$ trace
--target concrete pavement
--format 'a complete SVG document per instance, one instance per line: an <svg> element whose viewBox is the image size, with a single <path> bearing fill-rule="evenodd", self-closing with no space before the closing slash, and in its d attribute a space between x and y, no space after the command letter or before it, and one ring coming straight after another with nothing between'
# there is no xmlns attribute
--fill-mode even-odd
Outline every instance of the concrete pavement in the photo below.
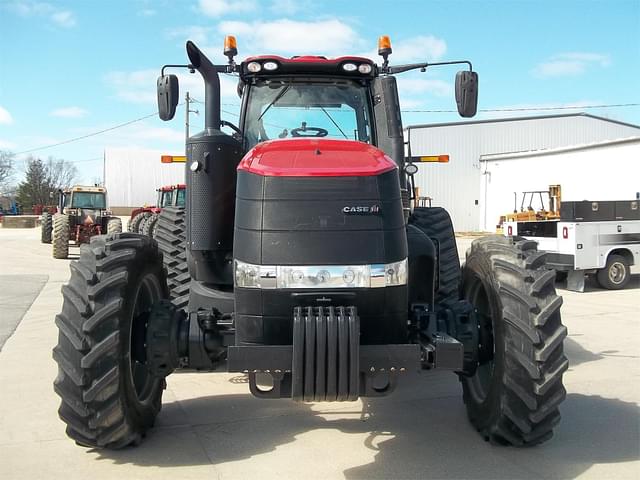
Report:
<svg viewBox="0 0 640 480"><path fill-rule="evenodd" d="M53 319L63 303L59 288L69 278L68 261L51 259L49 245L39 244L39 230L0 230L0 286L26 275L46 275L49 279L0 353L0 478L130 479L193 478L480 478L485 479L590 478L640 478L640 464L640 280L635 276L633 287L617 293L590 288L583 294L561 291L564 296L563 319L570 331L565 347L571 366L565 377L568 398L561 408L563 419L551 441L534 449L499 448L487 444L475 433L466 420L459 383L454 375L441 372L408 376L391 397L338 404L295 404L287 400L259 400L250 396L244 375L177 373L169 377L163 409L155 426L141 446L114 452L80 448L65 436L64 427L56 412L59 402L51 387L58 370L50 354L58 338ZM0 301L0 324L7 322L7 299Z"/></svg>

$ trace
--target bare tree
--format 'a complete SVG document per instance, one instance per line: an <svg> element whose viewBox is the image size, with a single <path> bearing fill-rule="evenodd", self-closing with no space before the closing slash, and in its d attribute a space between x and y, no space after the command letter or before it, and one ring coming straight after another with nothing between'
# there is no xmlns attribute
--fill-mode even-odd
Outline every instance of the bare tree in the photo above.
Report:
<svg viewBox="0 0 640 480"><path fill-rule="evenodd" d="M19 184L17 192L18 201L23 207L30 208L36 205L49 205L57 202L57 191L68 187L72 185L77 176L77 168L71 163L61 159L55 159L51 157L45 162L38 158L31 156L26 160L26 169L24 181Z"/></svg>
<svg viewBox="0 0 640 480"><path fill-rule="evenodd" d="M50 187L55 190L66 188L71 186L77 178L77 169L72 163L62 159L54 159L53 157L49 157L45 165L45 169L47 177L47 182Z"/></svg>
<svg viewBox="0 0 640 480"><path fill-rule="evenodd" d="M12 178L13 170L13 166L14 154L11 152L3 150L0 150L0 194L6 194L9 189L10 191L10 183Z"/></svg>

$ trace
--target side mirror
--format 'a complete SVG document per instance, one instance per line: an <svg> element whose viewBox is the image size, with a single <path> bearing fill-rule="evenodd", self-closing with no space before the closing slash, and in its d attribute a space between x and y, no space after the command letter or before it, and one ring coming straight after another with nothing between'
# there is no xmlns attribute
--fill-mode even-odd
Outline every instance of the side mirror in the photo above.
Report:
<svg viewBox="0 0 640 480"><path fill-rule="evenodd" d="M179 83L176 75L169 74L158 77L157 84L157 91L158 111L160 119L164 121L170 120L174 117L179 97Z"/></svg>
<svg viewBox="0 0 640 480"><path fill-rule="evenodd" d="M460 71L456 74L455 87L455 94L458 112L463 117L471 117L475 116L477 110L478 90L478 76L477 72L469 71Z"/></svg>

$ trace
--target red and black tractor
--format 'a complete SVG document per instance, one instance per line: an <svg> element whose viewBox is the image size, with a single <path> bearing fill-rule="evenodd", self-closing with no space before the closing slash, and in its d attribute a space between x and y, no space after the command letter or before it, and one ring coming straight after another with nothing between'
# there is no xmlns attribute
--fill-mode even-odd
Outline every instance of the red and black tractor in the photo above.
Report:
<svg viewBox="0 0 640 480"><path fill-rule="evenodd" d="M133 210L127 223L127 229L129 232L138 233L153 237L156 231L158 217L164 207L185 207L185 195L186 184L176 184L178 185L163 186L157 190L157 198L155 206L144 206Z"/></svg>
<svg viewBox="0 0 640 480"><path fill-rule="evenodd" d="M111 211L107 209L107 193L105 187L77 185L58 192L58 205L54 214L45 211L41 217L41 243L52 243L52 258L63 259L68 258L70 241L77 246L89 243L91 238L98 235L122 232L122 224L120 218L113 216Z"/></svg>
<svg viewBox="0 0 640 480"><path fill-rule="evenodd" d="M566 331L559 316L562 300L554 290L555 273L545 269L545 254L537 251L535 241L495 236L474 240L461 268L452 223L445 208L416 206L412 185L419 158L406 153L395 74L442 64L389 65L390 41L382 36L379 49L383 62L352 56L338 58L259 56L235 64L236 40L228 36L224 44L228 63L215 65L191 42L187 42L188 68L201 74L205 84L205 130L187 139L186 207L166 207L159 216L156 240L132 232L96 237L72 266L61 314L57 318L60 339L53 353L60 370L54 386L62 401L59 412L69 436L81 445L115 449L139 442L159 414L165 378L178 367L246 373L250 392L258 398L288 398L297 402L335 402L390 395L408 371L447 369L459 377L470 421L485 439L500 445L536 445L550 438L559 418L558 407L566 395L561 378L568 365L562 346ZM242 107L238 126L221 119L219 73L237 75ZM455 88L458 112L466 118L476 113L478 80L468 61L467 69L456 74ZM160 118L173 118L178 101L178 77L166 74L164 66L157 83Z"/></svg>

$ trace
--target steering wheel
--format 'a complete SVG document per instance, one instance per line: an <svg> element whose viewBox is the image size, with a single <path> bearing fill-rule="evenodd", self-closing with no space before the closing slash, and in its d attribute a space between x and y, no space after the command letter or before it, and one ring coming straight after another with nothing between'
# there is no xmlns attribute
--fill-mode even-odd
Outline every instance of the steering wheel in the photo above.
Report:
<svg viewBox="0 0 640 480"><path fill-rule="evenodd" d="M307 127L306 122L302 122L302 126L298 128L292 129L290 132L292 137L324 137L328 135L328 131L326 129L317 127ZM307 134L308 131L312 134Z"/></svg>

